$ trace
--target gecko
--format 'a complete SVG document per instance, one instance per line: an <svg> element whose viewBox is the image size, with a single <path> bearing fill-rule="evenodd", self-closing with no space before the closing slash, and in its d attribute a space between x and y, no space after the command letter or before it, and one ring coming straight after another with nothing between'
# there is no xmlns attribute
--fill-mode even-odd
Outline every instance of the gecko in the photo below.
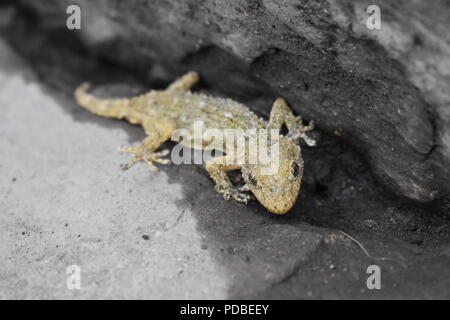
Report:
<svg viewBox="0 0 450 320"><path fill-rule="evenodd" d="M232 199L246 204L251 198L248 191L269 211L276 214L282 214L288 212L296 202L300 189L304 168L304 163L298 141L302 138L312 148L317 142L306 134L315 128L312 120L305 126L301 116L295 116L283 98L276 99L272 107L268 121L261 118L244 105L234 100L216 97L189 91L199 80L199 73L192 71L185 74L172 83L164 90L152 90L145 94L131 98L105 99L98 98L88 92L91 86L87 81L76 89L74 95L78 104L97 115L111 118L124 119L133 124L141 125L145 131L146 137L139 145L118 149L135 155L130 162L122 165L122 169L128 169L138 162L143 161L147 164L150 170L157 170L155 163L166 165L172 162L164 157L170 153L167 149L158 151L161 145L170 139L176 128L186 128L191 131L194 121L200 121L209 128L230 129L267 129L276 130L279 149L279 164L276 172L269 175L265 174L262 165L245 163L239 165L235 160L236 154L224 154L207 160L204 166L215 184L215 190L223 195L226 200ZM226 172L231 170L240 170L245 184L241 187L234 186ZM196 150L205 147L189 142L183 142ZM280 134L284 124L288 131L286 135ZM273 140L269 140L259 143L274 144Z"/></svg>

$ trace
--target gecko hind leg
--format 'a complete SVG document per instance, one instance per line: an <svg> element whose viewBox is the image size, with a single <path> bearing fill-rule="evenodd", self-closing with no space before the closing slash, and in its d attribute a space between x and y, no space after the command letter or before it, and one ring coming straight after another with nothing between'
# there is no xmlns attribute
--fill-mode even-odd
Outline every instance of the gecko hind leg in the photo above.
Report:
<svg viewBox="0 0 450 320"><path fill-rule="evenodd" d="M131 167L139 161L144 161L148 166L151 171L156 171L157 167L153 163L166 164L170 164L171 160L162 158L163 157L170 153L170 151L166 149L158 152L155 152L163 143L169 139L176 127L173 120L165 118L153 119L155 118L150 118L143 121L143 126L148 136L143 141L140 145L133 147L119 148L119 151L132 153L136 156L132 160L125 164L121 165L122 169L127 169Z"/></svg>
<svg viewBox="0 0 450 320"><path fill-rule="evenodd" d="M153 164L156 163L168 165L171 164L171 160L162 158L171 152L167 149L157 152L149 152L146 148L144 142L142 144L136 147L119 148L119 151L123 152L127 152L135 154L135 156L132 160L125 164L121 164L121 168L125 170L130 168L138 162L143 161L146 163L151 171L157 171L157 167Z"/></svg>
<svg viewBox="0 0 450 320"><path fill-rule="evenodd" d="M189 91L191 87L195 85L199 80L199 74L196 72L192 71L185 74L168 86L167 90L170 91L179 91L184 92Z"/></svg>

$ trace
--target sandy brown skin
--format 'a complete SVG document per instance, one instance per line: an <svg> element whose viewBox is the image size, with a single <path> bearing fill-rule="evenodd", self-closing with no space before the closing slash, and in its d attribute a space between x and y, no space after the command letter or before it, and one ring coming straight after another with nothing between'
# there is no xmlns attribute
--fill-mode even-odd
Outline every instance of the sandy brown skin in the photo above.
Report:
<svg viewBox="0 0 450 320"><path fill-rule="evenodd" d="M101 116L128 120L130 123L142 125L147 135L140 145L120 150L132 153L136 156L128 163L122 166L125 169L140 161L146 162L151 170L157 170L153 163L169 164L170 160L161 157L169 154L169 150L156 151L161 145L170 138L176 129L183 128L192 131L195 123L201 121L206 128L225 129L274 129L279 133L284 123L288 129L287 137L280 135L276 139L265 142L270 145L278 142L279 158L277 173L267 175L263 165L237 164L236 155L226 154L208 161L205 167L216 185L215 189L227 199L231 198L246 203L251 198L245 191L251 191L261 204L271 212L279 214L289 211L296 201L299 192L304 167L300 148L296 142L301 138L310 146L314 146L316 142L305 134L314 128L312 123L305 127L300 117L295 117L283 98L279 98L274 102L268 122L258 117L245 106L233 100L213 97L202 94L190 93L190 89L199 79L197 72L189 72L173 83L165 90L153 90L146 94L132 98L114 99L98 99L87 92L90 84L84 83L75 92L75 98L79 104L94 113ZM225 171L241 169L245 185L241 188L235 188L228 177ZM204 149L204 145L184 141L190 147ZM226 152L226 145L220 150ZM249 158L245 150L244 158Z"/></svg>

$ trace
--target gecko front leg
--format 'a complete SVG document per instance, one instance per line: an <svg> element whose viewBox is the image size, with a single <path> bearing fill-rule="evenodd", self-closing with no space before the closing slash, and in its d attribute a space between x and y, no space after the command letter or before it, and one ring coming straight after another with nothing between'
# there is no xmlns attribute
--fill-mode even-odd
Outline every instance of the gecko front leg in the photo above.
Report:
<svg viewBox="0 0 450 320"><path fill-rule="evenodd" d="M225 171L241 169L235 162L234 159L230 159L230 156L222 156L211 159L206 163L205 168L215 183L215 190L223 195L226 200L232 198L237 201L247 204L248 200L250 200L251 196L240 191L246 191L250 189L242 188L237 188L231 183Z"/></svg>
<svg viewBox="0 0 450 320"><path fill-rule="evenodd" d="M274 129L281 130L282 125L286 124L289 132L287 137L295 141L297 141L301 138L311 147L316 145L316 141L306 135L306 132L310 131L314 129L314 124L312 120L307 126L303 125L301 116L296 117L292 112L288 106L286 101L282 98L277 98L273 104L272 109L270 115L269 126Z"/></svg>
<svg viewBox="0 0 450 320"><path fill-rule="evenodd" d="M170 151L166 149L159 152L155 152L163 143L169 139L176 128L175 123L173 120L166 118L159 118L157 119L153 118L147 118L142 124L146 132L147 136L140 145L135 147L121 148L118 151L134 153L135 157L131 161L120 166L124 169L127 169L131 167L136 163L140 161L144 161L152 171L156 171L157 169L154 163L167 164L171 163L169 159L160 158L170 153Z"/></svg>

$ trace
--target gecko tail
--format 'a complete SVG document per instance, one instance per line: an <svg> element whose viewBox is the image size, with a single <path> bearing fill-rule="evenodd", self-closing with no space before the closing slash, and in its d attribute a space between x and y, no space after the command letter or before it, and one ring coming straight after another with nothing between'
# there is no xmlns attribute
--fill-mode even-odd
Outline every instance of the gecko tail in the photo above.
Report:
<svg viewBox="0 0 450 320"><path fill-rule="evenodd" d="M120 99L100 99L87 92L91 87L91 83L85 82L80 85L75 91L74 95L77 103L86 109L100 116L114 118L120 118L118 119L125 117L124 112L129 103L129 99L124 98Z"/></svg>

